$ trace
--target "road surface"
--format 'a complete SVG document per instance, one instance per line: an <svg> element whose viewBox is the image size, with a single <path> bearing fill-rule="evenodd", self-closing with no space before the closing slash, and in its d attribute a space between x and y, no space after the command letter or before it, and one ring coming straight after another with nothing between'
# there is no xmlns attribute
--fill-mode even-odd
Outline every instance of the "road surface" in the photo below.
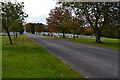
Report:
<svg viewBox="0 0 120 80"><path fill-rule="evenodd" d="M99 47L88 45L77 43L72 42L63 40L59 40L55 39L42 36L35 35L27 33L25 34L30 37L30 38L36 42L41 46L56 56L64 62L69 65L77 71L84 75L85 77L92 78L118 78L118 52L119 51L110 49Z"/></svg>

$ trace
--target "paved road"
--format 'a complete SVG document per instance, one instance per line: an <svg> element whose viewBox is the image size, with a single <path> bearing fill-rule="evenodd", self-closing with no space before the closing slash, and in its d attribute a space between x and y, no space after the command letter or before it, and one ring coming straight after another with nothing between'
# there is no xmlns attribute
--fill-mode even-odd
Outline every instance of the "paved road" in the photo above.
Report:
<svg viewBox="0 0 120 80"><path fill-rule="evenodd" d="M34 35L32 34L26 33L26 35L33 39L36 42L41 46L43 47L56 56L67 64L69 65L77 71L84 75L85 76L89 78L117 78L118 76L118 52L119 51L115 50L104 48L88 45L77 43L72 42L68 41L54 39L46 37Z"/></svg>

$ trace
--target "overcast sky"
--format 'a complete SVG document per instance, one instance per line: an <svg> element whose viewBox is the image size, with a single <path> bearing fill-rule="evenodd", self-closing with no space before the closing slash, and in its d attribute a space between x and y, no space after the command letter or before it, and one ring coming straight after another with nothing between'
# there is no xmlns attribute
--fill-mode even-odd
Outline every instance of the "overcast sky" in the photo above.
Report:
<svg viewBox="0 0 120 80"><path fill-rule="evenodd" d="M27 19L26 17L26 22L29 23L29 22L36 23L44 23L45 25L46 21L46 18L50 15L48 15L50 12L50 10L55 8L56 4L56 1L58 0L16 0L17 2L24 2L25 8L25 12L29 15ZM11 0L11 1L15 1L15 0ZM86 0L82 0L84 1Z"/></svg>
<svg viewBox="0 0 120 80"><path fill-rule="evenodd" d="M17 2L24 2L25 8L25 12L29 15L27 19L26 17L26 22L29 23L27 22L38 23L44 23L45 25L46 21L46 17L48 17L48 13L49 14L51 9L55 8L56 2L56 0L17 0Z"/></svg>

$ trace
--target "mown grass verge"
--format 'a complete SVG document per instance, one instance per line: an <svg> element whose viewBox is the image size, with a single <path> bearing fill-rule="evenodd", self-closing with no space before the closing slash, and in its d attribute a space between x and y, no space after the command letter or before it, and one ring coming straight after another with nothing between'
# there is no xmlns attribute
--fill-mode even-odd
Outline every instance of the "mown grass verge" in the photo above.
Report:
<svg viewBox="0 0 120 80"><path fill-rule="evenodd" d="M0 80L2 77L2 36L0 36Z"/></svg>
<svg viewBox="0 0 120 80"><path fill-rule="evenodd" d="M67 38L53 37L48 36L46 37L53 38L63 40L65 40L79 43L91 45L102 47L107 48L115 49L116 50L120 50L120 39L108 38L101 38L101 41L104 43L95 43L95 38L89 37L91 38L86 37L80 38L75 38L75 40L72 38Z"/></svg>
<svg viewBox="0 0 120 80"><path fill-rule="evenodd" d="M17 37L19 38L14 41L14 45L7 45L9 44L7 36L3 36L2 38L3 40L2 46L2 50L3 63L2 65L3 69L2 77L5 78L84 78L84 76L80 74L71 68L67 65L65 64L53 55L51 54L47 51L41 47L29 38L27 36L23 35L24 36Z"/></svg>

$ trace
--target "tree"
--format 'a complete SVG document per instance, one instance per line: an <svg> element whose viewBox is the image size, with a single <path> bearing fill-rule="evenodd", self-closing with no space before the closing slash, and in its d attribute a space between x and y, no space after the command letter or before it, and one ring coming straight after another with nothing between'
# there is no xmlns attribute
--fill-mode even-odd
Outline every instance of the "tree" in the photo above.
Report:
<svg viewBox="0 0 120 80"><path fill-rule="evenodd" d="M23 34L24 30L24 26L22 24L21 27L20 26L18 32L21 34Z"/></svg>
<svg viewBox="0 0 120 80"><path fill-rule="evenodd" d="M72 30L73 36L74 40L75 39L75 35L78 31L79 30L81 25L82 25L84 21L81 20L73 16L72 16L70 20L69 21L68 20L69 24L66 24L70 26L70 30Z"/></svg>
<svg viewBox="0 0 120 80"><path fill-rule="evenodd" d="M2 26L6 31L8 35L9 40L11 45L13 44L12 41L9 31L9 28L14 21L18 20L22 20L23 21L26 16L27 18L27 14L25 14L23 10L24 6L24 3L23 2L19 3L14 2L16 3L14 3L5 1L3 2L1 2L2 8Z"/></svg>
<svg viewBox="0 0 120 80"><path fill-rule="evenodd" d="M72 9L72 10L76 16L76 17L81 18L85 21L87 26L89 27L93 27L91 28L93 29L95 34L96 34L96 41L97 43L101 43L100 36L103 29L104 28L109 26L110 25L114 25L119 26L120 19L118 18L120 18L119 14L120 10L119 6L120 8L120 3L118 2L114 3L100 2L94 2L90 3L86 2L61 2L63 3L59 2L59 4L63 4L61 5L65 7L64 8L68 9Z"/></svg>
<svg viewBox="0 0 120 80"><path fill-rule="evenodd" d="M111 26L110 28L108 27L104 29L103 28L102 35L109 38L116 38L120 39L120 35L119 31L120 33L120 28L119 28L116 26Z"/></svg>
<svg viewBox="0 0 120 80"><path fill-rule="evenodd" d="M91 28L88 27L86 28L85 29L85 30L83 34L85 35L92 36L94 33L93 29L90 27Z"/></svg>
<svg viewBox="0 0 120 80"><path fill-rule="evenodd" d="M53 29L58 32L62 32L63 34L63 38L65 38L65 33L67 30L66 26L67 27L66 25L65 25L67 21L67 19L68 21L71 15L69 11L65 9L64 9L61 7L56 7L56 8L51 10L48 18L46 19L47 21L48 27L49 25L49 31L51 26L51 28L55 28ZM52 31L52 30L51 29L51 31Z"/></svg>
<svg viewBox="0 0 120 80"><path fill-rule="evenodd" d="M30 23L31 27L30 28L31 33L34 34L35 34L35 29L34 31L35 27L35 23Z"/></svg>
<svg viewBox="0 0 120 80"><path fill-rule="evenodd" d="M37 32L39 32L43 31L43 27L44 28L42 23L39 24L39 23L35 25L35 29L34 29L37 35Z"/></svg>
<svg viewBox="0 0 120 80"><path fill-rule="evenodd" d="M11 25L9 29L9 31L13 32L14 36L17 38L18 33L16 33L20 31L24 29L22 29L23 27L23 25L21 20L17 20L15 21L11 24Z"/></svg>
<svg viewBox="0 0 120 80"><path fill-rule="evenodd" d="M9 31L12 32L13 32L14 38L15 41L15 27L12 23L9 28Z"/></svg>
<svg viewBox="0 0 120 80"><path fill-rule="evenodd" d="M30 23L28 23L24 25L24 29L26 32L30 32L30 27L31 27Z"/></svg>

